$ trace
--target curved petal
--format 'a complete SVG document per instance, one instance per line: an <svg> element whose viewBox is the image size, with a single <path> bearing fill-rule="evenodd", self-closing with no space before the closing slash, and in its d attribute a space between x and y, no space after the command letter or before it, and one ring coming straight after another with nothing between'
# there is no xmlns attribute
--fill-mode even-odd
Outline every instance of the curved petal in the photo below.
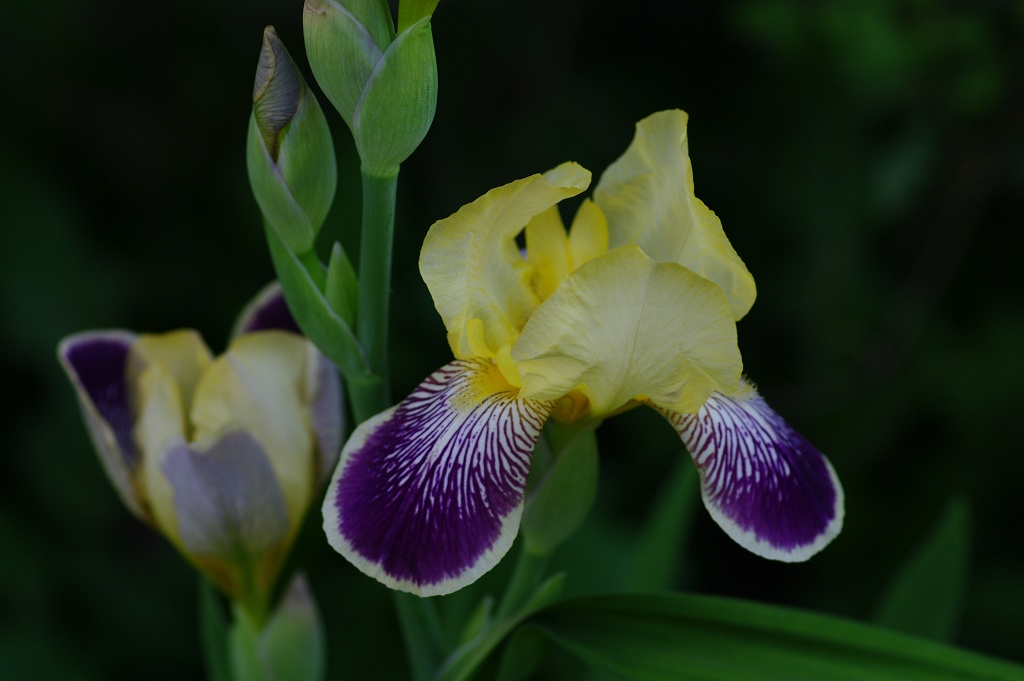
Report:
<svg viewBox="0 0 1024 681"><path fill-rule="evenodd" d="M267 330L281 330L301 334L300 330L286 303L280 284L274 281L265 286L245 307L236 321L232 333L232 338L251 332Z"/></svg>
<svg viewBox="0 0 1024 681"><path fill-rule="evenodd" d="M742 318L753 304L756 293L753 278L729 242L716 215L694 196L693 181L686 134L687 114L675 110L656 113L637 123L634 139L624 154L607 168L594 191L594 200L607 216L610 233L610 247L633 243L639 245L648 256L660 262L676 262L717 284L729 299L735 321Z"/></svg>
<svg viewBox="0 0 1024 681"><path fill-rule="evenodd" d="M578 389L589 398L593 417L610 413L641 394L667 410L694 413L714 390L732 392L738 384L742 366L729 304L717 286L674 263L654 263L637 246L625 246L588 262L571 274L531 317L512 352L523 387L522 397L552 400Z"/></svg>
<svg viewBox="0 0 1024 681"><path fill-rule="evenodd" d="M805 561L826 546L841 530L844 511L843 491L833 468L821 453L766 404L750 383L744 381L737 393L729 397L715 392L696 415L684 415L659 409L677 430L693 458L701 477L703 502L713 518L731 538L748 550L766 558L789 562Z"/></svg>
<svg viewBox="0 0 1024 681"><path fill-rule="evenodd" d="M241 430L226 433L203 451L180 443L170 449L161 467L173 491L173 501L181 545L190 558L206 569L223 589L237 599L246 596L245 590L255 587L259 593L268 594L281 561L289 534L289 518L283 493L265 451L251 435Z"/></svg>
<svg viewBox="0 0 1024 681"><path fill-rule="evenodd" d="M310 422L316 441L316 469L315 482L317 489L321 489L331 475L337 463L342 443L342 433L344 428L343 395L340 378L334 364L318 351L312 343L308 343L307 373L304 384L305 390L304 400L309 410Z"/></svg>
<svg viewBox="0 0 1024 681"><path fill-rule="evenodd" d="M580 206L567 235L557 205L534 217L526 227L526 258L533 267L531 284L540 301L546 300L557 288L569 273L588 261L608 252L608 231L607 222L602 212L591 200L587 199Z"/></svg>
<svg viewBox="0 0 1024 681"><path fill-rule="evenodd" d="M471 350L468 329L472 320L482 320L483 338L492 358L502 346L511 345L539 301L530 286L531 268L519 253L515 238L533 217L547 210L562 200L580 193L590 184L590 172L575 164L566 163L543 175L535 175L492 190L449 217L434 223L426 235L420 257L420 271L448 331L449 342L456 358L466 359L480 354Z"/></svg>
<svg viewBox="0 0 1024 681"><path fill-rule="evenodd" d="M472 582L494 566L508 550L518 530L531 454L552 403L521 399L489 361L456 361L435 372L401 403L361 424L346 443L323 505L325 531L330 544L358 568L388 586L423 596L450 593Z"/></svg>
<svg viewBox="0 0 1024 681"><path fill-rule="evenodd" d="M239 430L249 433L263 448L282 487L293 528L300 522L312 498L315 465L312 459L314 450L313 432L303 393L308 361L312 355L308 341L292 333L277 331L244 334L232 342L227 353L217 358L204 373L196 388L191 414L194 431L191 439L201 448L219 439L225 432Z"/></svg>
<svg viewBox="0 0 1024 681"><path fill-rule="evenodd" d="M128 357L137 335L124 331L79 332L62 340L58 348L58 357L76 392L87 428L105 471L122 500L132 513L141 519L148 521L149 515L133 483L133 473L139 461L139 453L132 435L135 419L127 377Z"/></svg>

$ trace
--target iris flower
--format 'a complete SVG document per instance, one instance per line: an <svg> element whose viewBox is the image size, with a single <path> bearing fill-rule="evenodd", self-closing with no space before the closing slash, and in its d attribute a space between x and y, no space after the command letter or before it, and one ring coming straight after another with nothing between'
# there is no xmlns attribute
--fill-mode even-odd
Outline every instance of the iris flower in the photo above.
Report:
<svg viewBox="0 0 1024 681"><path fill-rule="evenodd" d="M261 611L265 605L280 566L308 508L334 466L341 440L341 389L335 368L297 329L278 287L270 287L246 309L236 326L235 336L226 352L215 359L197 332L188 329L161 334L138 334L119 330L80 332L61 341L57 354L77 393L85 421L104 468L124 503L136 517L160 531L193 563L228 595Z"/></svg>
<svg viewBox="0 0 1024 681"><path fill-rule="evenodd" d="M837 476L826 458L767 405L743 374L735 323L748 312L755 298L754 280L728 241L715 214L694 196L684 112L667 110L641 121L627 151L605 171L590 200L582 202L567 234L556 204L587 189L591 174L573 162L495 189L430 227L421 251L420 271L446 327L455 360L433 373L400 403L360 425L345 445L324 501L325 530L331 545L360 569L390 587L426 596L449 593L475 580L505 555L518 532L533 448L548 418L567 423L590 424L640 404L656 409L675 428L697 465L705 508L732 539L757 555L784 561L803 561L820 550L840 532L844 500ZM525 251L515 240L525 230Z"/></svg>

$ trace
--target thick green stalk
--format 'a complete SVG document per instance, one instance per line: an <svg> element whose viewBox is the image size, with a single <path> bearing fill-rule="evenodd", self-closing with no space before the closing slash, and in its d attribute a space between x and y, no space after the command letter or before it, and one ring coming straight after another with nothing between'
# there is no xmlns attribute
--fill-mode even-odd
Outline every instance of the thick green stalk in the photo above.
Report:
<svg viewBox="0 0 1024 681"><path fill-rule="evenodd" d="M364 172L362 176L363 197L358 300L356 329L358 338L374 374L380 377L380 381L362 386L353 397L355 411L361 416L372 415L390 406L388 355L388 321L397 177L377 177Z"/></svg>

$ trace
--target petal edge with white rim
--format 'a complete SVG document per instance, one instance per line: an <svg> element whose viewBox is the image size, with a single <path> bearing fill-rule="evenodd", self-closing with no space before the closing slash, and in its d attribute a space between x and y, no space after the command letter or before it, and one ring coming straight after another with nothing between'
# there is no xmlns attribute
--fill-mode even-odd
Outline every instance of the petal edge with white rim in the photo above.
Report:
<svg viewBox="0 0 1024 681"><path fill-rule="evenodd" d="M788 562L803 562L825 547L841 531L844 512L843 490L836 474L826 457L767 405L745 378L739 390L732 397L715 392L696 414L680 414L657 408L674 426L691 454L700 474L704 504L713 518L728 535L743 547L762 557Z"/></svg>
<svg viewBox="0 0 1024 681"><path fill-rule="evenodd" d="M398 405L360 424L345 446L324 500L324 528L331 545L362 571L390 587L423 596L441 595L463 588L493 567L508 550L518 531L532 451L553 403L520 398L491 362L478 360L456 360L436 371Z"/></svg>

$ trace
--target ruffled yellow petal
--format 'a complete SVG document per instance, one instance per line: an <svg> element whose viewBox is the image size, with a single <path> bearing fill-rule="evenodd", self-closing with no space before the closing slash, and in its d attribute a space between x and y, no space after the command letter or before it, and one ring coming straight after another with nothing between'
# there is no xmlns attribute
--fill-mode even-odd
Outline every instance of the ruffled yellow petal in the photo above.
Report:
<svg viewBox="0 0 1024 681"><path fill-rule="evenodd" d="M532 267L520 255L515 238L533 217L549 209L563 199L576 195L589 187L590 173L576 164L568 162L543 175L535 175L492 190L453 215L434 224L426 235L420 258L420 270L447 329L449 342L455 357L464 359L476 356L470 346L467 330L471 320L478 319L483 326L483 345L495 354L502 346L511 345L539 302L530 285ZM481 346L478 338L473 345Z"/></svg>
<svg viewBox="0 0 1024 681"><path fill-rule="evenodd" d="M594 192L594 199L608 218L611 248L630 243L640 246L648 256L660 262L674 262L684 266L718 285L728 298L734 320L743 317L753 304L756 294L753 278L729 242L716 215L694 196L693 181L686 134L687 114L678 110L655 113L637 124L635 137L626 152L604 172Z"/></svg>
<svg viewBox="0 0 1024 681"><path fill-rule="evenodd" d="M193 442L200 449L217 441L225 432L240 430L249 434L264 448L283 490L291 526L295 529L311 499L313 488L314 467L313 459L314 445L309 412L304 400L307 363L315 359L313 347L301 336L279 331L267 331L240 336L231 343L227 353L217 358L205 372L196 388L191 414L194 429Z"/></svg>
<svg viewBox="0 0 1024 681"><path fill-rule="evenodd" d="M730 305L718 287L675 263L655 263L636 246L624 246L589 262L572 273L534 313L511 352L521 377L523 398L553 400L579 389L590 401L591 416L598 417L609 414L637 396L644 396L655 404L682 413L695 413L715 389L728 394L737 389L742 367Z"/></svg>
<svg viewBox="0 0 1024 681"><path fill-rule="evenodd" d="M568 274L586 262L608 252L608 228L606 219L600 209L588 198L581 205L573 221L571 229L567 235L556 205L533 218L526 228L527 261L533 266L532 286L540 301L549 297Z"/></svg>

